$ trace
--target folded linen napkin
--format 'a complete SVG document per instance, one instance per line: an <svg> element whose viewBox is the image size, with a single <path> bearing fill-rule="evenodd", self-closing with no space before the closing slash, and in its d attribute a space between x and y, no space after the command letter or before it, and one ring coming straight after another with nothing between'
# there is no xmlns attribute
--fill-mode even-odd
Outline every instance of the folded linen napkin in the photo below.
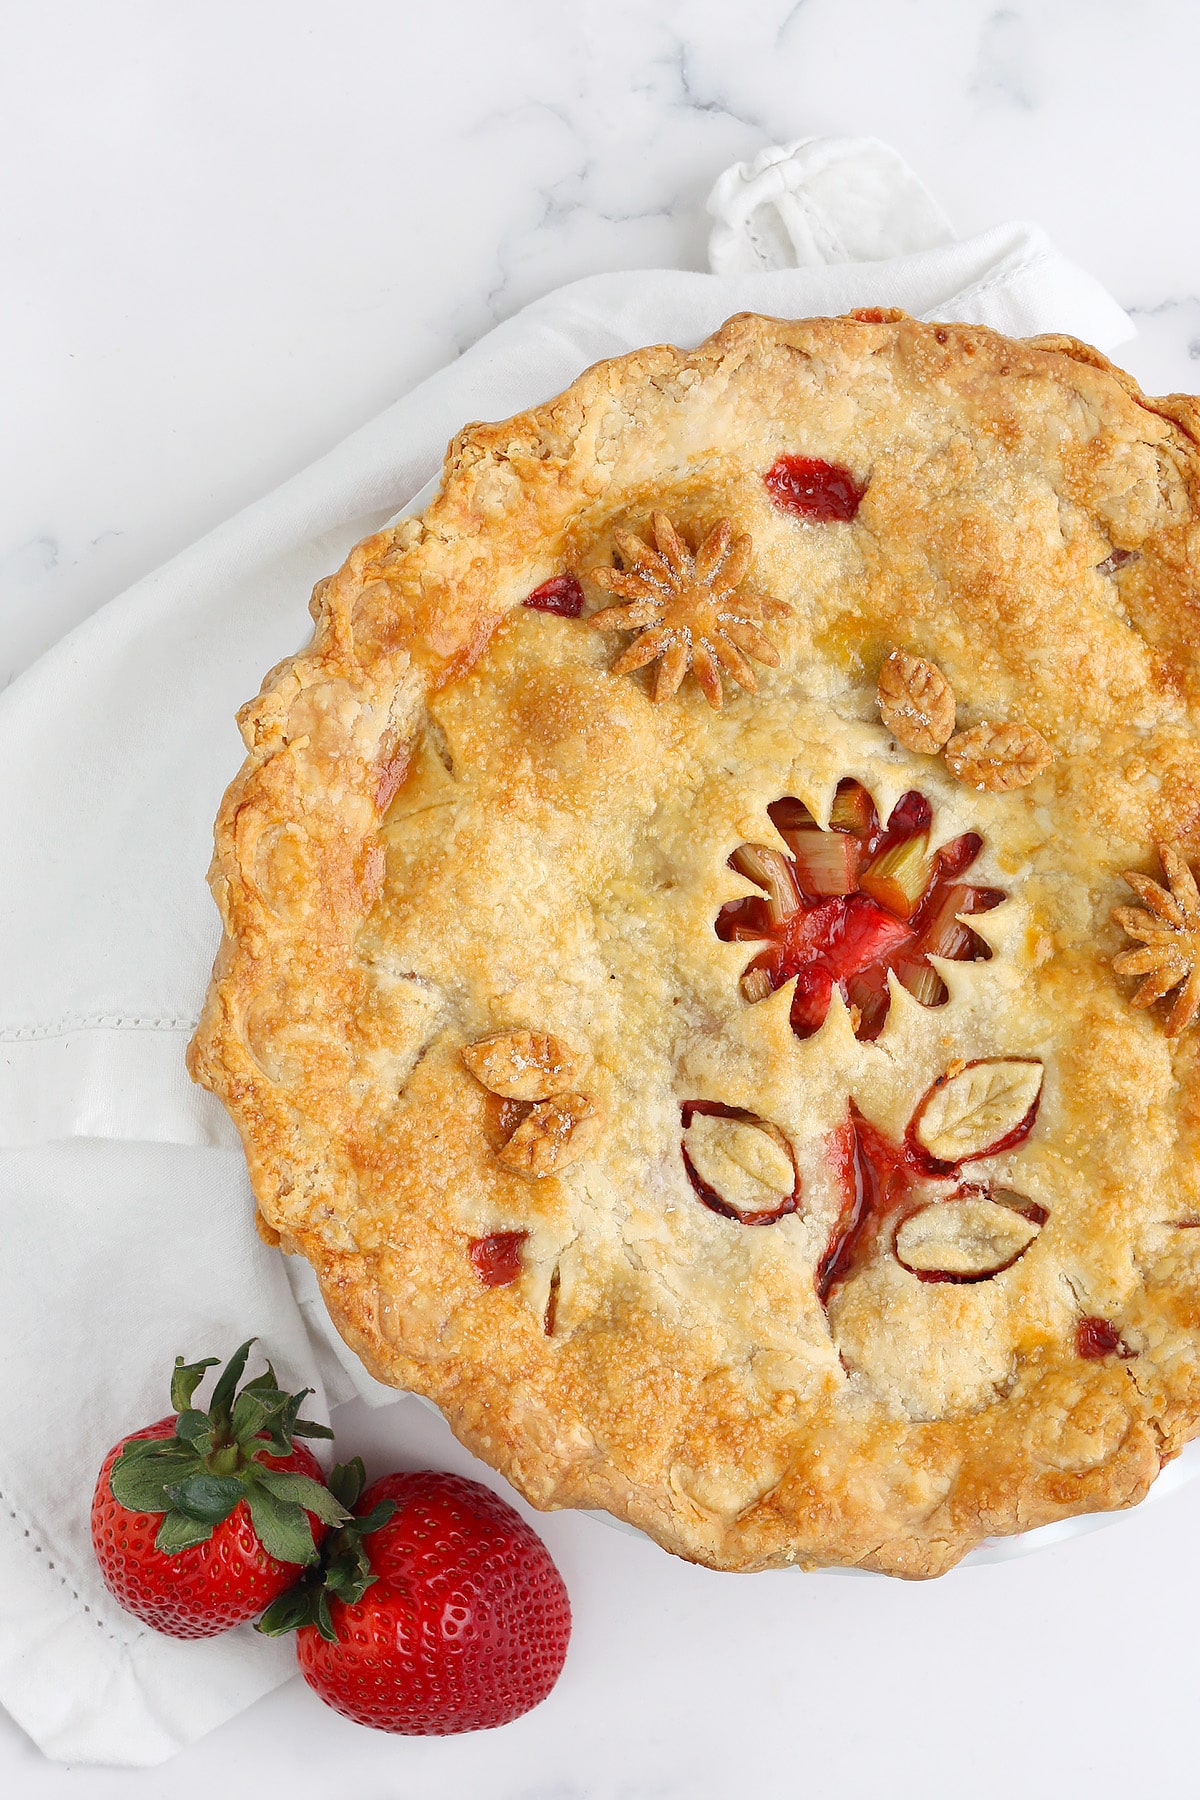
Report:
<svg viewBox="0 0 1200 1800"><path fill-rule="evenodd" d="M712 274L666 271L586 278L532 305L316 463L92 616L0 696L0 879L6 898L6 931L0 935L0 1206L8 1252L0 1268L5 1416L0 1456L0 1700L51 1757L133 1764L159 1761L288 1677L291 1653L241 1630L207 1643L181 1645L144 1630L109 1599L91 1559L86 1512L95 1472L110 1441L164 1411L164 1375L175 1352L220 1353L256 1330L289 1380L318 1388L314 1412L355 1392L390 1401L332 1334L310 1280L258 1243L237 1140L219 1106L189 1083L182 1061L217 945L217 916L203 883L219 796L241 760L232 716L271 666L306 640L309 589L436 473L446 441L466 418L502 417L552 396L595 360L663 339L691 345L739 309L798 316L893 304L925 317L979 321L1018 335L1066 329L1106 349L1132 335L1131 322L1097 283L1058 254L1037 227L1010 224L961 243L902 159L874 140L804 140L726 172L713 191Z"/></svg>

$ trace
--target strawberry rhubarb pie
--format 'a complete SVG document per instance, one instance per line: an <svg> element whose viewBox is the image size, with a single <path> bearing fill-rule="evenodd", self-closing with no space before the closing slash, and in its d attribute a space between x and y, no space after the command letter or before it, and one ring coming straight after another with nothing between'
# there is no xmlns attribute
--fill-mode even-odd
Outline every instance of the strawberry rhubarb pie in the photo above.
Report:
<svg viewBox="0 0 1200 1800"><path fill-rule="evenodd" d="M681 1555L725 1569L842 1563L913 1576L943 1572L982 1538L1137 1501L1200 1423L1200 410L1186 397L1152 400L1087 346L875 313L795 322L740 316L693 352L657 347L591 368L561 397L516 419L463 430L428 509L367 540L313 593L314 640L272 673L241 719L248 756L219 813L212 882L226 932L190 1063L241 1129L264 1237L312 1262L334 1322L376 1377L435 1400L463 1441L540 1506L604 1507Z"/></svg>

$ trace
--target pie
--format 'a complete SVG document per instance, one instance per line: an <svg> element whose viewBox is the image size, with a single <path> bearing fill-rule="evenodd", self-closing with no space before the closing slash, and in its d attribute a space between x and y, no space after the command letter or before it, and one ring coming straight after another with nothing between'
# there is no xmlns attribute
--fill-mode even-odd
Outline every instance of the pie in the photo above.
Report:
<svg viewBox="0 0 1200 1800"><path fill-rule="evenodd" d="M834 319L734 318L695 351L656 347L598 365L546 406L459 434L428 509L362 542L312 596L313 642L273 671L240 718L248 756L221 806L211 881L226 931L190 1062L240 1128L264 1237L310 1260L336 1325L376 1378L432 1398L464 1442L541 1507L603 1507L681 1555L723 1569L849 1564L913 1577L941 1573L982 1539L1136 1501L1200 1424L1200 1021L1200 402L1150 399L1087 345L870 312Z"/></svg>

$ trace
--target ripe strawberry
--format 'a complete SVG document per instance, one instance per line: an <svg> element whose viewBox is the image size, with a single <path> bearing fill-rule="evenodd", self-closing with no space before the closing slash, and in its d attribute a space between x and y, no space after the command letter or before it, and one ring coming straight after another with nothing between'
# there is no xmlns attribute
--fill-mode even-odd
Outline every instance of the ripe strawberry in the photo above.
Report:
<svg viewBox="0 0 1200 1800"><path fill-rule="evenodd" d="M563 1668L570 1632L570 1605L564 1584L542 1541L507 1503L476 1482L444 1472L397 1473L381 1478L362 1494L363 1464L357 1459L332 1474L329 1485L355 1515L349 1524L328 1537L321 1572L314 1572L269 1609L257 1628L273 1636L297 1627L297 1658L305 1680L327 1704L358 1723L406 1735L442 1735L502 1726L546 1698Z"/></svg>
<svg viewBox="0 0 1200 1800"><path fill-rule="evenodd" d="M283 1394L271 1367L237 1391L253 1339L237 1350L215 1385L207 1414L191 1406L195 1391L215 1357L188 1366L178 1356L170 1388L175 1414L121 1440L107 1455L96 1484L91 1517L93 1545L104 1581L121 1605L160 1632L179 1638L209 1637L255 1617L319 1558L318 1546L329 1527L350 1517L325 1486L320 1464L294 1437L332 1437L328 1428L297 1418L307 1392Z"/></svg>

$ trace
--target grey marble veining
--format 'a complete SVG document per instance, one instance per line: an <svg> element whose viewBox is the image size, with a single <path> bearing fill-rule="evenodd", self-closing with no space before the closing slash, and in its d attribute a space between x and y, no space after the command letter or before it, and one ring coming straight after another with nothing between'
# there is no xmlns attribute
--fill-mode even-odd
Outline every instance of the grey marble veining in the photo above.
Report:
<svg viewBox="0 0 1200 1800"><path fill-rule="evenodd" d="M897 143L965 232L1016 215L1035 216L1136 310L1143 333L1125 359L1153 387L1196 384L1195 145L1181 86L1200 49L1200 11L1184 0L986 4L984 0L767 0L736 10L718 0L552 6L545 0L395 7L373 0L336 17L307 0L282 21L268 8L219 11L211 30L121 1L102 12L77 6L66 38L49 10L28 9L0 68L0 159L7 254L0 262L0 321L10 465L0 498L0 683L105 599L308 460L496 322L553 285L602 269L704 265L706 189L727 162L804 131L874 132ZM54 106L44 104L43 71L54 66ZM1119 115L1104 99L1120 83Z"/></svg>

